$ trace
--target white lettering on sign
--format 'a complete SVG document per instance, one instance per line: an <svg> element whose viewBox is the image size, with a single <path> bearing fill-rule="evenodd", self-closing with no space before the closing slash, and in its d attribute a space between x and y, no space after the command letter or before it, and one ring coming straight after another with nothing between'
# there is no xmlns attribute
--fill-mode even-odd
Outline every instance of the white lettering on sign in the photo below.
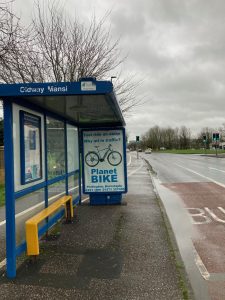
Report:
<svg viewBox="0 0 225 300"><path fill-rule="evenodd" d="M48 86L48 91L51 92L67 92L67 86L59 86L61 87L53 86Z"/></svg>
<svg viewBox="0 0 225 300"><path fill-rule="evenodd" d="M20 93L34 93L43 94L45 90L45 88L43 87L27 87L23 86L21 87L20 88ZM48 93L49 92L53 93L58 92L67 92L68 90L67 86L54 86L51 85L47 86Z"/></svg>
<svg viewBox="0 0 225 300"><path fill-rule="evenodd" d="M20 92L23 93L41 93L41 95L44 91L44 87L35 88L29 87L22 87L24 86L20 87Z"/></svg>
<svg viewBox="0 0 225 300"><path fill-rule="evenodd" d="M225 215L225 209L221 207L218 207L212 210L207 207L203 207L205 208L187 208L188 211L192 219L192 224L206 224L211 222L214 221L221 223L225 223L225 217L224 215L224 219L220 219L222 218L216 215L215 209L216 210L220 211L220 215L222 213ZM218 215L218 212L217 213Z"/></svg>

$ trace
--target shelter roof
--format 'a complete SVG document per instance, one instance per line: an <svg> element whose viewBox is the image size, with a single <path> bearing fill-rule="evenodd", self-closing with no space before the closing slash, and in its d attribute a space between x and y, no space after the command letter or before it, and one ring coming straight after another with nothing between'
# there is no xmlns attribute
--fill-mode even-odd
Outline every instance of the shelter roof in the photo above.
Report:
<svg viewBox="0 0 225 300"><path fill-rule="evenodd" d="M113 89L113 85L111 81L97 81L92 78L84 78L77 82L32 83L4 84L0 84L0 97L4 100L11 99L16 100L17 103L27 102L42 108L50 112L56 113L61 116L77 124L82 127L93 126L124 126L125 122Z"/></svg>

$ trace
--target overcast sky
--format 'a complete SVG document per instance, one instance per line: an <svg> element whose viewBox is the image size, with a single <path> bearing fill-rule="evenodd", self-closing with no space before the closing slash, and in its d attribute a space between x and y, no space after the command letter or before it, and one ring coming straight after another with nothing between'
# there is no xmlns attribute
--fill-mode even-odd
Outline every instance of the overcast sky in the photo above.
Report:
<svg viewBox="0 0 225 300"><path fill-rule="evenodd" d="M197 133L201 128L206 126L216 128L222 125L225 121L225 0L219 0L81 0L67 0L58 2L64 3L64 7L71 16L76 15L82 20L89 20L94 14L100 19L107 11L111 10L108 22L111 26L113 38L121 38L120 45L123 51L129 55L123 67L124 74L136 74L140 78L144 78L144 82L138 93L145 96L145 103L134 111L132 115L126 118L127 128L130 139L134 139L136 135L142 135L149 128L155 125L177 127L184 125ZM22 18L27 20L32 15L33 0L16 0L16 8Z"/></svg>

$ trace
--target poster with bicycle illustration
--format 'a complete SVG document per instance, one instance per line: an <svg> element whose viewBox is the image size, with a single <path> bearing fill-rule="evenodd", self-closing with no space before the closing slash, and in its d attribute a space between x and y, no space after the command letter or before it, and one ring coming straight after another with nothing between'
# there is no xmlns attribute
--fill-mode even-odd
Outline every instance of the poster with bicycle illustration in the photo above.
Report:
<svg viewBox="0 0 225 300"><path fill-rule="evenodd" d="M82 134L83 142L83 165L84 171L83 182L84 180L83 191L85 193L117 192L122 193L126 192L125 165L125 159L124 142L125 138L124 129L102 129L100 130L83 130Z"/></svg>

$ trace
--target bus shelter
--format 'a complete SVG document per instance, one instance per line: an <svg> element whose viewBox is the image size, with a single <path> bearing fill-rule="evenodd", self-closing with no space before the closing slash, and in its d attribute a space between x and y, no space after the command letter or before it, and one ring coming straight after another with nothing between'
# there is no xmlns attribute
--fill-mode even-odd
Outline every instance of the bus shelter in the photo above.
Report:
<svg viewBox="0 0 225 300"><path fill-rule="evenodd" d="M90 205L120 204L122 194L127 192L127 182L124 120L114 92L112 83L108 81L97 81L91 78L85 78L77 82L39 83L15 84L0 84L0 96L3 100L4 106L4 129L5 163L6 227L6 244L7 276L13 279L16 275L16 269L17 257L27 250L25 231L25 224L27 220L53 203L62 195L71 195L74 205L80 204L82 192L90 195ZM65 214L62 208L41 223L38 228L38 234L39 238Z"/></svg>

